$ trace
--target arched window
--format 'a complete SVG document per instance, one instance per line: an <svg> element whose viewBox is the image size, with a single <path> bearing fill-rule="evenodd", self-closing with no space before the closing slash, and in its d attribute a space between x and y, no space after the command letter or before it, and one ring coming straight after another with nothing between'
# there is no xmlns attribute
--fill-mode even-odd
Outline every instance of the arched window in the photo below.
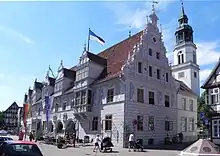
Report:
<svg viewBox="0 0 220 156"><path fill-rule="evenodd" d="M193 52L193 63L197 64L196 56L196 52L194 50Z"/></svg>
<svg viewBox="0 0 220 156"><path fill-rule="evenodd" d="M177 56L178 54L178 64L180 64L184 63L184 55L181 50L180 52L178 52Z"/></svg>

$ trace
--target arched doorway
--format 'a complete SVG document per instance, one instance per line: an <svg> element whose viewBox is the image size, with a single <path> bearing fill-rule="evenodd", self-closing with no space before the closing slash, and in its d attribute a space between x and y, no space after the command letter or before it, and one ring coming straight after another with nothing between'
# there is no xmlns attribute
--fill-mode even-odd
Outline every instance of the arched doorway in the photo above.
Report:
<svg viewBox="0 0 220 156"><path fill-rule="evenodd" d="M63 127L63 125L61 121L57 121L56 128L56 133L62 133Z"/></svg>
<svg viewBox="0 0 220 156"><path fill-rule="evenodd" d="M75 124L76 123L72 121L74 120L69 119L71 120L68 120L66 124L65 133L72 134L76 132L75 126L76 128Z"/></svg>
<svg viewBox="0 0 220 156"><path fill-rule="evenodd" d="M41 130L42 126L40 119L39 121L38 119L36 129L37 131Z"/></svg>
<svg viewBox="0 0 220 156"><path fill-rule="evenodd" d="M54 126L53 127L53 122L51 121L49 121L48 126L48 130L49 132L53 132Z"/></svg>

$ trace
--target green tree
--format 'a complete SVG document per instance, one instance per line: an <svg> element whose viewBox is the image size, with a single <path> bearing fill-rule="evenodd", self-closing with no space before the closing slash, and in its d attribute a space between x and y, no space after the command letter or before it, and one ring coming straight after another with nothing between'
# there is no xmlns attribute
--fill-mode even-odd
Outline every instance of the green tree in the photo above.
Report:
<svg viewBox="0 0 220 156"><path fill-rule="evenodd" d="M198 127L203 127L203 123L201 119L200 118L200 113L204 113L206 119L207 118L208 120L210 113L214 112L214 111L210 106L206 104L205 100L206 92L204 91L198 99L197 101L198 103L197 107L199 108L197 108L198 112L197 110L198 114L198 122L197 120L198 124Z"/></svg>
<svg viewBox="0 0 220 156"><path fill-rule="evenodd" d="M4 121L3 111L0 111L0 129L3 127Z"/></svg>

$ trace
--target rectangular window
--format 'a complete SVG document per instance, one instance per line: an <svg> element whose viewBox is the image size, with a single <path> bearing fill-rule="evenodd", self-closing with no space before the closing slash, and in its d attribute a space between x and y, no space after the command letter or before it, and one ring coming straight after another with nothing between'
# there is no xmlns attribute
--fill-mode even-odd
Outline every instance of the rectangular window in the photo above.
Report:
<svg viewBox="0 0 220 156"><path fill-rule="evenodd" d="M149 66L149 76L152 77L152 66Z"/></svg>
<svg viewBox="0 0 220 156"><path fill-rule="evenodd" d="M181 120L181 130L182 132L186 132L187 130L187 118L186 117L182 117Z"/></svg>
<svg viewBox="0 0 220 156"><path fill-rule="evenodd" d="M213 89L211 93L211 104L215 104L219 103L219 94L218 96L219 92L218 89Z"/></svg>
<svg viewBox="0 0 220 156"><path fill-rule="evenodd" d="M155 102L154 97L154 92L150 91L149 92L149 104L153 104L154 106Z"/></svg>
<svg viewBox="0 0 220 156"><path fill-rule="evenodd" d="M216 124L214 127L214 137L218 137L219 136L218 131L218 126Z"/></svg>
<svg viewBox="0 0 220 156"><path fill-rule="evenodd" d="M89 90L88 91L87 104L92 104L92 92L93 91Z"/></svg>
<svg viewBox="0 0 220 156"><path fill-rule="evenodd" d="M178 74L178 78L183 78L185 75L185 73L183 72L179 72Z"/></svg>
<svg viewBox="0 0 220 156"><path fill-rule="evenodd" d="M194 118L189 118L188 125L188 130L189 132L193 132L194 130Z"/></svg>
<svg viewBox="0 0 220 156"><path fill-rule="evenodd" d="M171 121L165 121L165 131L172 131L173 129L173 122Z"/></svg>
<svg viewBox="0 0 220 156"><path fill-rule="evenodd" d="M113 102L114 94L114 89L108 89L107 94L107 102Z"/></svg>
<svg viewBox="0 0 220 156"><path fill-rule="evenodd" d="M81 91L81 103L82 105L86 104L86 91L84 90L85 91Z"/></svg>
<svg viewBox="0 0 220 156"><path fill-rule="evenodd" d="M142 63L140 62L138 62L138 73L142 73Z"/></svg>
<svg viewBox="0 0 220 156"><path fill-rule="evenodd" d="M137 130L139 131L143 131L143 116L138 115L137 118Z"/></svg>
<svg viewBox="0 0 220 156"><path fill-rule="evenodd" d="M152 56L152 52L153 53L151 48L149 48L149 55Z"/></svg>
<svg viewBox="0 0 220 156"><path fill-rule="evenodd" d="M97 131L98 129L98 117L93 117L92 124L92 129L93 131Z"/></svg>
<svg viewBox="0 0 220 156"><path fill-rule="evenodd" d="M185 110L186 110L186 98L182 98L182 109Z"/></svg>
<svg viewBox="0 0 220 156"><path fill-rule="evenodd" d="M197 78L197 74L198 73L194 72L194 78Z"/></svg>
<svg viewBox="0 0 220 156"><path fill-rule="evenodd" d="M156 57L159 61L160 57L160 53L158 51L156 54Z"/></svg>
<svg viewBox="0 0 220 156"><path fill-rule="evenodd" d="M160 79L160 69L157 69L157 79Z"/></svg>
<svg viewBox="0 0 220 156"><path fill-rule="evenodd" d="M193 100L190 100L190 111L193 111Z"/></svg>
<svg viewBox="0 0 220 156"><path fill-rule="evenodd" d="M80 92L76 92L76 103L74 104L79 105L80 105L80 99L81 101Z"/></svg>
<svg viewBox="0 0 220 156"><path fill-rule="evenodd" d="M154 117L153 116L149 116L148 119L148 127L149 131L153 131L154 129Z"/></svg>
<svg viewBox="0 0 220 156"><path fill-rule="evenodd" d="M105 118L105 130L107 131L108 130L112 130L112 115L106 115Z"/></svg>
<svg viewBox="0 0 220 156"><path fill-rule="evenodd" d="M59 104L57 102L55 105L55 112L58 112L59 108Z"/></svg>
<svg viewBox="0 0 220 156"><path fill-rule="evenodd" d="M165 107L170 107L170 100L168 95L165 95Z"/></svg>
<svg viewBox="0 0 220 156"><path fill-rule="evenodd" d="M182 54L181 53L182 63L184 63L184 55Z"/></svg>
<svg viewBox="0 0 220 156"><path fill-rule="evenodd" d="M181 64L181 55L178 55L178 64Z"/></svg>
<svg viewBox="0 0 220 156"><path fill-rule="evenodd" d="M169 76L167 72L166 74L166 82L170 81L169 80Z"/></svg>
<svg viewBox="0 0 220 156"><path fill-rule="evenodd" d="M62 108L62 110L66 110L67 103L65 102L64 101Z"/></svg>
<svg viewBox="0 0 220 156"><path fill-rule="evenodd" d="M144 89L139 89L138 87L137 92L137 102L144 103Z"/></svg>

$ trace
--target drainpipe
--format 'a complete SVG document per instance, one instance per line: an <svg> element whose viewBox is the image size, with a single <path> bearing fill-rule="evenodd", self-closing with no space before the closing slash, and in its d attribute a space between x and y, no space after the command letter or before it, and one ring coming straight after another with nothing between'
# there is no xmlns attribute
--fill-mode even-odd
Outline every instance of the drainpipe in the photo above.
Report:
<svg viewBox="0 0 220 156"><path fill-rule="evenodd" d="M177 109L177 126L176 127L178 132L178 93L180 92L180 85L179 88L177 89L177 92L176 92L176 103L177 103L177 108L176 108ZM180 84L181 85L181 84Z"/></svg>

